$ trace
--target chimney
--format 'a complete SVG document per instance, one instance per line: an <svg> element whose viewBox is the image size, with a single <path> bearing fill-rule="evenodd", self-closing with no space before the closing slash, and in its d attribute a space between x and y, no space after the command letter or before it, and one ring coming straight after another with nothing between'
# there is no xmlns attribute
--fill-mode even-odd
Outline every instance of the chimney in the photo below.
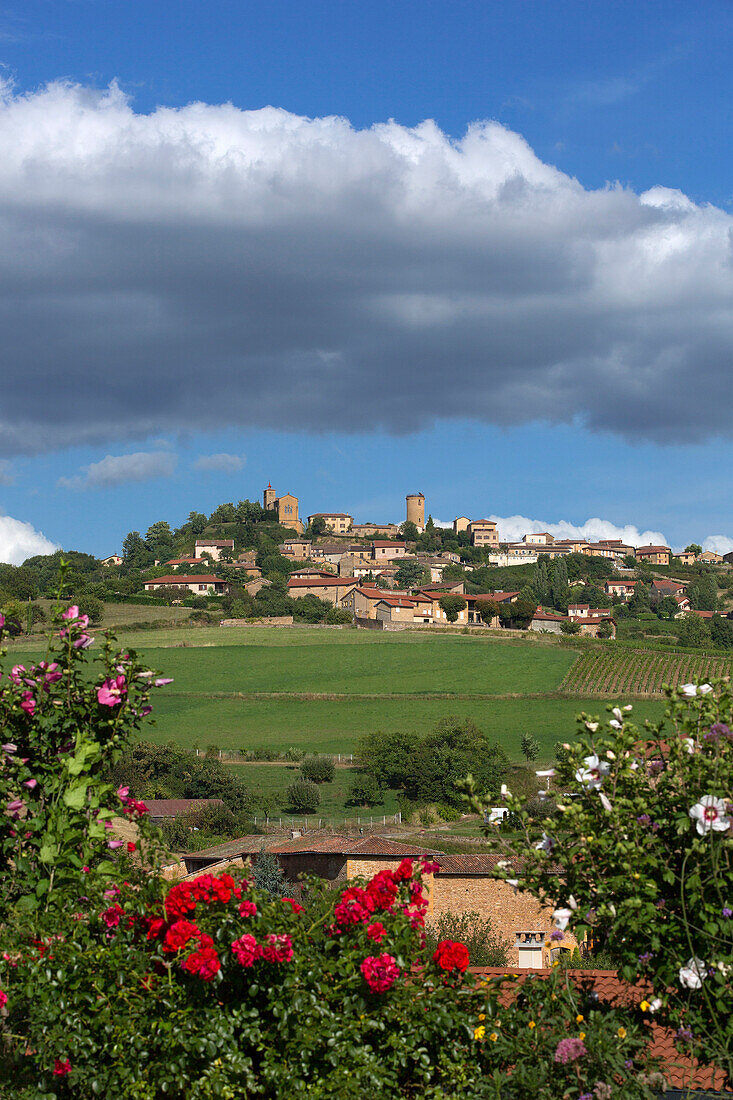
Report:
<svg viewBox="0 0 733 1100"><path fill-rule="evenodd" d="M302 834L301 829L290 829L290 839L293 840L301 838Z"/></svg>

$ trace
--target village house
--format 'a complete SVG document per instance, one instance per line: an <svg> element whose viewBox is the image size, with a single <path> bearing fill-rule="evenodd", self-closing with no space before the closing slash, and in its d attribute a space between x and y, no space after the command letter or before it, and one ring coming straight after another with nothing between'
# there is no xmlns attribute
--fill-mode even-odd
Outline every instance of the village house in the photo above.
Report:
<svg viewBox="0 0 733 1100"><path fill-rule="evenodd" d="M521 538L524 543L535 545L548 545L554 542L554 536L547 532L527 533Z"/></svg>
<svg viewBox="0 0 733 1100"><path fill-rule="evenodd" d="M123 557L117 554L113 554L101 560L101 564L105 567L118 566L122 565L123 561Z"/></svg>
<svg viewBox="0 0 733 1100"><path fill-rule="evenodd" d="M351 552L344 555L339 559L338 566L338 573L345 576L354 576L360 579L367 577L373 579L374 574L380 568L375 563L370 554Z"/></svg>
<svg viewBox="0 0 733 1100"><path fill-rule="evenodd" d="M577 608L583 607L598 613L590 616L583 615L567 616L543 610L541 607L537 609L529 625L529 630L533 632L559 634L563 633L562 624L572 622L576 623L580 629L580 636L599 637L599 630L607 623L611 630L610 638L615 639L617 630L616 623L612 617L609 609L590 609L585 605L573 605Z"/></svg>
<svg viewBox="0 0 733 1100"><path fill-rule="evenodd" d="M499 543L498 531L496 522L485 519L470 521L467 529L470 536L472 545L479 547L499 548Z"/></svg>
<svg viewBox="0 0 733 1100"><path fill-rule="evenodd" d="M350 532L353 524L353 517L345 513L319 513L315 513L307 517L309 527L315 518L323 518L326 528L330 532L339 535L345 535Z"/></svg>
<svg viewBox="0 0 733 1100"><path fill-rule="evenodd" d="M636 559L643 562L654 565L668 566L670 562L671 550L668 546L659 546L650 545L636 548L635 555Z"/></svg>
<svg viewBox="0 0 733 1100"><path fill-rule="evenodd" d="M587 604L573 604L568 606L568 617L573 620L582 621L606 619L611 617L610 609L606 608L592 608Z"/></svg>
<svg viewBox="0 0 733 1100"><path fill-rule="evenodd" d="M315 579L322 578L332 578L337 575L333 569L318 568L313 566L305 566L294 568L290 574L290 579L300 579L311 578Z"/></svg>
<svg viewBox="0 0 733 1100"><path fill-rule="evenodd" d="M232 557L234 548L234 540L230 539L215 539L197 538L195 543L194 554L195 558L200 558L204 554L208 554L212 561L217 561L221 560L222 556Z"/></svg>
<svg viewBox="0 0 733 1100"><path fill-rule="evenodd" d="M202 566L207 564L207 559L200 557L181 557L179 558L171 559L164 563L165 565L175 567L177 569L183 566Z"/></svg>
<svg viewBox="0 0 733 1100"><path fill-rule="evenodd" d="M721 555L712 551L703 551L700 555L698 560L703 563L710 564L725 564L725 558Z"/></svg>
<svg viewBox="0 0 733 1100"><path fill-rule="evenodd" d="M525 544L507 544L504 551L489 555L488 560L489 564L501 567L532 564L536 563L538 559L535 549Z"/></svg>
<svg viewBox="0 0 733 1100"><path fill-rule="evenodd" d="M691 606L689 598L685 595L674 595L674 599L678 606L678 611L675 616L675 618L681 617L687 612L691 611Z"/></svg>
<svg viewBox="0 0 733 1100"><path fill-rule="evenodd" d="M176 574L155 578L145 582L144 587L146 592L153 592L159 589L176 588L187 588L189 592L198 595L223 594L227 588L227 584L223 579L216 576L203 574L197 575Z"/></svg>
<svg viewBox="0 0 733 1100"><path fill-rule="evenodd" d="M353 537L360 538L375 538L380 536L387 538L393 537L399 535L399 525L392 523L381 524L375 523L352 524L350 533Z"/></svg>
<svg viewBox="0 0 733 1100"><path fill-rule="evenodd" d="M312 541L305 539L291 539L284 542L279 546L279 550L282 555L293 560L308 560L311 556Z"/></svg>
<svg viewBox="0 0 733 1100"><path fill-rule="evenodd" d="M387 595L392 595L383 589L373 586L362 584L351 589L340 601L340 606L347 611L356 619L376 620L376 606ZM398 594L407 596L406 592Z"/></svg>
<svg viewBox="0 0 733 1100"><path fill-rule="evenodd" d="M684 583L677 581L664 578L653 578L651 586L651 591L653 596L659 599L669 596L675 596L684 594L686 587Z"/></svg>
<svg viewBox="0 0 733 1100"><path fill-rule="evenodd" d="M407 556L407 547L405 541L380 540L371 542L371 556L374 561L379 563L386 562Z"/></svg>
<svg viewBox="0 0 733 1100"><path fill-rule="evenodd" d="M612 597L616 596L626 603L631 599L634 594L637 580L613 579L607 580L604 584L604 590L605 594Z"/></svg>
<svg viewBox="0 0 733 1100"><path fill-rule="evenodd" d="M385 623L402 623L412 625L415 620L415 611L417 604L412 598L390 594L383 594L381 599L375 605L375 620Z"/></svg>
<svg viewBox="0 0 733 1100"><path fill-rule="evenodd" d="M288 594L295 599L309 595L313 595L338 607L343 597L357 585L357 579L334 576L320 576L322 577L290 578L287 584Z"/></svg>
<svg viewBox="0 0 733 1100"><path fill-rule="evenodd" d="M674 555L680 564L691 565L695 563L698 559L697 554L691 551L684 551Z"/></svg>
<svg viewBox="0 0 733 1100"><path fill-rule="evenodd" d="M456 534L461 533L468 530L471 521L465 516L456 517L453 522L453 532Z"/></svg>

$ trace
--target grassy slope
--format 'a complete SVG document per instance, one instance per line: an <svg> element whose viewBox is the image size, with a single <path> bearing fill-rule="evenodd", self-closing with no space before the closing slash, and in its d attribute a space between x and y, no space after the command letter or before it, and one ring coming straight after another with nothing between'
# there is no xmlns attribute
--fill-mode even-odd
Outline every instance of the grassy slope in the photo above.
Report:
<svg viewBox="0 0 733 1100"><path fill-rule="evenodd" d="M339 820L372 814L375 818L393 814L398 810L396 792L386 791L384 804L368 809L345 805L355 772L349 768L337 768L332 782L319 785L321 802L314 816ZM255 764L236 766L237 773L257 795L271 796L284 814L287 803L286 788L301 775L296 764L287 767ZM295 814L300 819L303 814Z"/></svg>

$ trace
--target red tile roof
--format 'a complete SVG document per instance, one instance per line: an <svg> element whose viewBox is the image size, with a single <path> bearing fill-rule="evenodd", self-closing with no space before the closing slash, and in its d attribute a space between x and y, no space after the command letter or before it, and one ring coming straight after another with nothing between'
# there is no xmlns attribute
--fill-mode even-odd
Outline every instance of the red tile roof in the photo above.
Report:
<svg viewBox="0 0 733 1100"><path fill-rule="evenodd" d="M316 578L309 577L300 579L296 578L292 578L288 581L287 588L308 587L316 588L320 587L357 585L358 582L356 577L323 576Z"/></svg>
<svg viewBox="0 0 733 1100"><path fill-rule="evenodd" d="M375 856L399 858L411 857L418 858L422 855L438 856L436 852L424 847L409 845L378 836L369 836L356 840L340 835L327 836L301 837L292 840L269 846L269 850L276 854L298 853L307 854L341 854L353 857L370 857Z"/></svg>
<svg viewBox="0 0 733 1100"><path fill-rule="evenodd" d="M404 597L388 595L383 595L380 601L393 607L414 608L416 604L414 600Z"/></svg>
<svg viewBox="0 0 733 1100"><path fill-rule="evenodd" d="M406 543L402 541L378 540L380 541L373 541L372 546L376 548L383 548L396 547L406 548Z"/></svg>
<svg viewBox="0 0 733 1100"><path fill-rule="evenodd" d="M649 1028L651 1056L661 1059L661 1068L670 1088L717 1089L728 1095L733 1090L723 1084L723 1075L707 1067L700 1067L696 1060L688 1058L676 1048L672 1031L652 1023ZM643 983L630 984L620 979L615 971L605 970L569 970L565 972L574 985L591 989L596 993L599 999L617 1006L638 1004L650 988ZM472 966L470 972L481 978L514 978L520 986L530 975L546 979L554 972L548 969L478 968ZM505 1004L512 996L510 989L505 986Z"/></svg>
<svg viewBox="0 0 733 1100"><path fill-rule="evenodd" d="M169 565L188 564L204 564L205 559L201 557L179 557L181 558L172 559L164 563Z"/></svg>
<svg viewBox="0 0 733 1100"><path fill-rule="evenodd" d="M204 539L198 538L196 540L196 545L201 546L230 547L234 546L234 539L226 540Z"/></svg>
<svg viewBox="0 0 733 1100"><path fill-rule="evenodd" d="M647 545L649 546L637 547L636 552L637 555L645 553L666 553L671 554L671 549L666 546L659 546Z"/></svg>
<svg viewBox="0 0 733 1100"><path fill-rule="evenodd" d="M500 854L478 853L474 854L442 855L435 857L440 866L439 874L454 874L458 875L475 874L487 875L492 873L502 858ZM518 862L514 860L515 868Z"/></svg>

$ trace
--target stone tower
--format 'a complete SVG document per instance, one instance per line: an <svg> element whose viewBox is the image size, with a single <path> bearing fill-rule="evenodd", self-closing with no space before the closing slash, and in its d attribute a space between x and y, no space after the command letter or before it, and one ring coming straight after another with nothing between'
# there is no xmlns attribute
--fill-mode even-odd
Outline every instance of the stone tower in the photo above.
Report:
<svg viewBox="0 0 733 1100"><path fill-rule="evenodd" d="M276 493L269 482L268 485L265 489L263 495L263 505L266 510L272 510L276 505Z"/></svg>
<svg viewBox="0 0 733 1100"><path fill-rule="evenodd" d="M421 492L416 494L408 494L406 497L406 520L414 523L420 533L423 531L425 526L425 520L424 516L425 508L425 497Z"/></svg>

